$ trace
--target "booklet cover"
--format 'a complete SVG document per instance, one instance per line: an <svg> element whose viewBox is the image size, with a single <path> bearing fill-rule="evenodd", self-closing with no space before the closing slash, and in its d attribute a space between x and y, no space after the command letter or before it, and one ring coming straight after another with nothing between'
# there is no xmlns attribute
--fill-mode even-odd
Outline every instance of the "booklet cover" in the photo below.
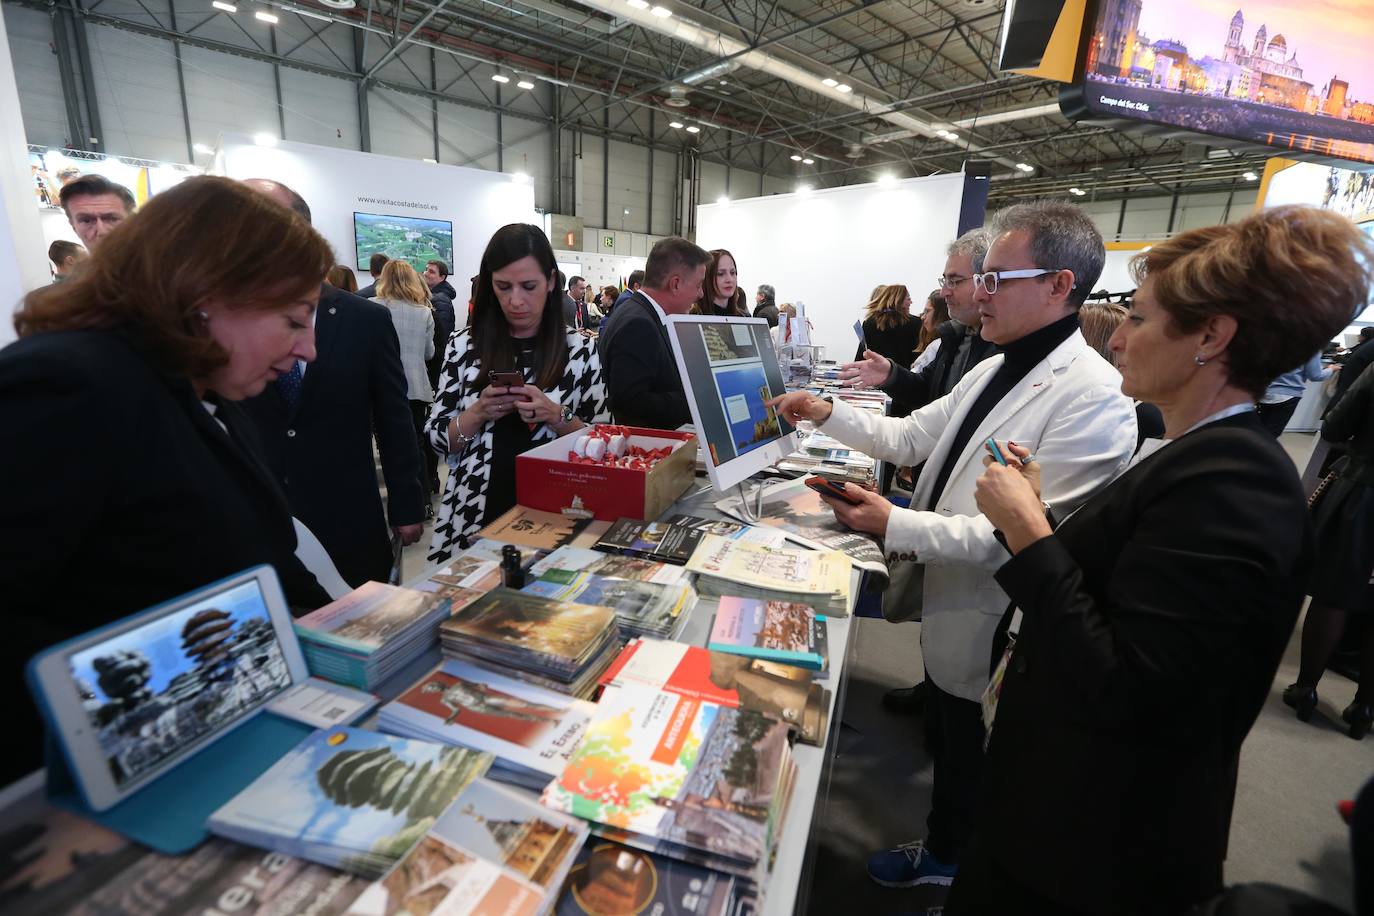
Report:
<svg viewBox="0 0 1374 916"><path fill-rule="evenodd" d="M733 877L706 868L595 837L584 845L558 899L556 916L611 916L615 914L653 914L657 916L726 916L731 912Z"/></svg>
<svg viewBox="0 0 1374 916"><path fill-rule="evenodd" d="M757 712L725 708L688 697L636 685L606 687L587 734L564 773L546 788L540 800L554 809L652 837L722 855L750 866L765 860L773 848L774 802L780 800L792 766L786 724Z"/></svg>
<svg viewBox="0 0 1374 916"><path fill-rule="evenodd" d="M209 818L207 829L229 839L316 861L369 877L378 876L416 842L470 782L488 771L493 755L351 728L317 730Z"/></svg>
<svg viewBox="0 0 1374 916"><path fill-rule="evenodd" d="M522 591L554 599L612 608L621 627L631 632L669 637L696 603L697 597L694 589L686 581L669 585L574 572L567 570L548 570L542 578L526 585Z"/></svg>
<svg viewBox="0 0 1374 916"><path fill-rule="evenodd" d="M595 711L594 704L551 691L456 660L448 660L379 712L379 728L493 753L505 763L555 776L563 770Z"/></svg>
<svg viewBox="0 0 1374 916"><path fill-rule="evenodd" d="M478 532L481 538L543 550L553 550L570 542L586 527L591 519L572 519L557 513L546 512L517 505Z"/></svg>
<svg viewBox="0 0 1374 916"><path fill-rule="evenodd" d="M848 596L851 567L849 560L842 552L769 547L735 541L712 535L705 535L698 550L687 565L690 572L739 584L760 591L775 591L790 594L814 594L820 596Z"/></svg>
<svg viewBox="0 0 1374 916"><path fill-rule="evenodd" d="M294 628L301 639L366 655L375 652L390 641L406 634L413 628L421 625L425 619L446 616L448 599L374 581L368 582L344 596L295 621Z"/></svg>
<svg viewBox="0 0 1374 916"><path fill-rule="evenodd" d="M691 575L681 566L661 563L651 560L567 545L542 558L529 569L532 578L543 578L552 572L585 573L607 577L670 585L688 581Z"/></svg>
<svg viewBox="0 0 1374 916"><path fill-rule="evenodd" d="M813 608L801 603L732 597L721 597L706 647L712 650L774 660L818 670L823 668L826 660L823 651L827 644L825 617L817 615Z"/></svg>
<svg viewBox="0 0 1374 916"><path fill-rule="evenodd" d="M799 740L812 745L823 745L828 729L830 692L814 682L814 672L781 662L707 650L677 642L643 638L631 640L601 678L602 684L638 685L720 705L755 710L782 721L797 731Z"/></svg>
<svg viewBox="0 0 1374 916"><path fill-rule="evenodd" d="M354 916L415 916L471 914L475 916L535 916L549 908L585 839L588 827L583 821L542 808L532 799L480 779L473 782L387 875L363 892L349 912Z"/></svg>
<svg viewBox="0 0 1374 916"><path fill-rule="evenodd" d="M445 642L488 645L509 651L514 655L542 658L564 668L580 666L602 643L608 630L614 626L616 613L610 608L571 603L502 587L491 591L439 627Z"/></svg>

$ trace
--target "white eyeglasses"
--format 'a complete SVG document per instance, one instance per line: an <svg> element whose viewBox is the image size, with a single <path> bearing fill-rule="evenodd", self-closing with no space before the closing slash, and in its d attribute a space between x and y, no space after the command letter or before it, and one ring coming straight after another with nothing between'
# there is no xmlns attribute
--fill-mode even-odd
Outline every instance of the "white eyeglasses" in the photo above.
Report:
<svg viewBox="0 0 1374 916"><path fill-rule="evenodd" d="M1021 269L975 273L972 277L975 288L980 287L984 288L989 296L996 294L1000 283L1009 280L1037 278L1057 273L1068 268L1052 269L1027 268Z"/></svg>

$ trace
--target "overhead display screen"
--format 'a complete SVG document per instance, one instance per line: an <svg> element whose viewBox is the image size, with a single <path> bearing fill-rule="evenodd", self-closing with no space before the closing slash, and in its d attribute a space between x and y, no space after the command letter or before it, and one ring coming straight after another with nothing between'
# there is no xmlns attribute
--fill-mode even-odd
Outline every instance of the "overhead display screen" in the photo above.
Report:
<svg viewBox="0 0 1374 916"><path fill-rule="evenodd" d="M1296 152L1374 162L1374 56L1368 52L1374 37L1374 0L1246 0L1238 6L1236 0L1099 0L1093 30L1086 36L1082 81L1064 92L1064 112L1074 119L1139 121Z"/></svg>

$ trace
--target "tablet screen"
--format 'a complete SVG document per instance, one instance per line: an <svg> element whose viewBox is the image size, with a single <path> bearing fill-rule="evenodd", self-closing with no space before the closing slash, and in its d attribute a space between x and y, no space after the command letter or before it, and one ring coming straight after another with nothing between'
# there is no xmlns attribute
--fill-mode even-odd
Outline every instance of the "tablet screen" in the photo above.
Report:
<svg viewBox="0 0 1374 916"><path fill-rule="evenodd" d="M201 739L252 713L291 684L291 677L258 580L252 579L163 617L71 654L67 664L83 710L89 719L116 787L123 787Z"/></svg>

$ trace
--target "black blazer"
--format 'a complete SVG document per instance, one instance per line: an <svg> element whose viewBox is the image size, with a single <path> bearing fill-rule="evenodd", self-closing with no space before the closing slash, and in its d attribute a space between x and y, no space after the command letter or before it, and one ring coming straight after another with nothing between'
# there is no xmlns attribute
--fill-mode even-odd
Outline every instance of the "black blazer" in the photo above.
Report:
<svg viewBox="0 0 1374 916"><path fill-rule="evenodd" d="M1180 438L1137 464L1067 519L1057 530L1004 564L996 578L1024 616L1005 679L988 750L979 801L978 844L1015 879L1078 911L1117 914L1174 913L1220 890L1241 744L1264 703L1298 614L1313 553L1305 501L1293 463L1251 412L1215 422Z"/></svg>
<svg viewBox="0 0 1374 916"><path fill-rule="evenodd" d="M914 319L887 329L879 329L872 318L864 320L862 324L863 338L859 344L855 360L862 360L865 349L879 353L901 367L909 369L916 359L922 325L919 319Z"/></svg>
<svg viewBox="0 0 1374 916"><path fill-rule="evenodd" d="M0 783L40 765L41 729L23 682L24 664L39 650L253 566L267 562L276 569L292 606L314 609L329 598L294 556L295 536L285 499L254 451L254 429L234 403L220 402L216 415L229 427L227 435L201 404L189 382L158 373L130 337L115 331L40 333L0 350L0 427L8 431L0 460L6 496L0 502L0 603L8 628L0 647L0 675L10 698L12 740L0 766Z"/></svg>
<svg viewBox="0 0 1374 916"><path fill-rule="evenodd" d="M998 352L997 346L985 340L976 331L972 337L967 358L961 373L956 374L953 365L957 356L964 328L956 322L949 321L937 326L937 336L941 343L936 355L918 374L894 360L889 380L879 387L893 398L894 403L909 404L913 410L931 403L948 394L963 376L978 363Z"/></svg>
<svg viewBox="0 0 1374 916"><path fill-rule="evenodd" d="M670 430L691 422L691 415L666 330L653 306L642 293L636 292L631 298L613 310L598 340L598 348L612 414L622 424Z"/></svg>
<svg viewBox="0 0 1374 916"><path fill-rule="evenodd" d="M325 285L316 314L316 358L306 369L296 409L290 409L274 384L243 405L258 426L268 465L286 494L291 510L321 541L344 579L355 587L369 580L386 581L392 562L388 524L396 526L420 523L424 513L419 453L394 326L386 307ZM375 429L388 495L387 513L383 511L372 447Z"/></svg>

